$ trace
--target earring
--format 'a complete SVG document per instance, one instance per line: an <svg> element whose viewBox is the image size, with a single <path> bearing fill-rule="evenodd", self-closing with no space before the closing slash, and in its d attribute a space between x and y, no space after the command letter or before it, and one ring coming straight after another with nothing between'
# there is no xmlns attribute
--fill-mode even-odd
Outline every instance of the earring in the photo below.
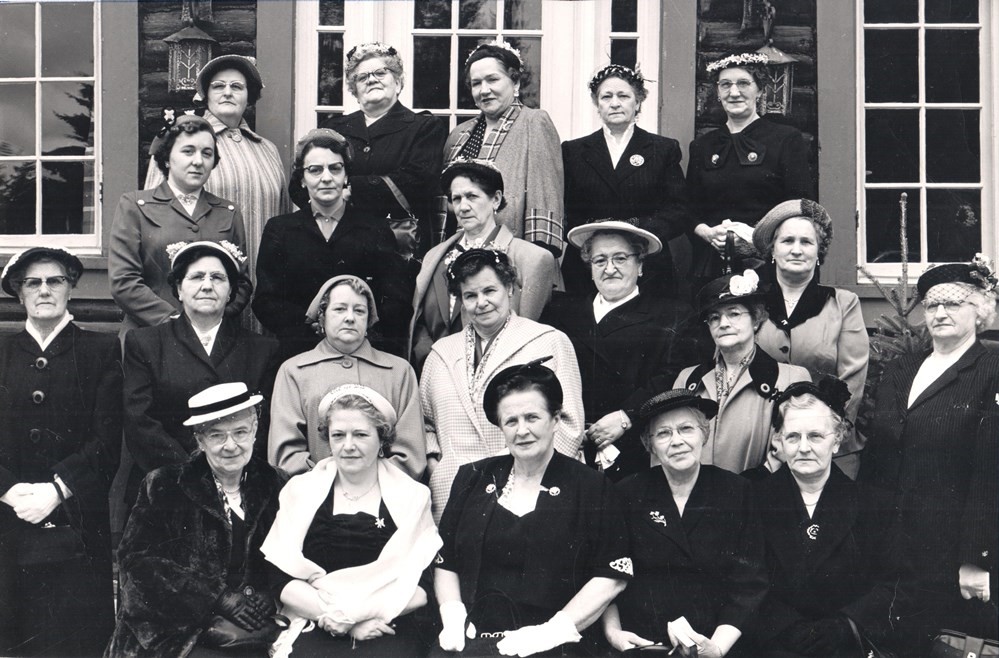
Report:
<svg viewBox="0 0 999 658"><path fill-rule="evenodd" d="M771 258L771 263L774 264L776 263L775 257L773 255Z"/></svg>
<svg viewBox="0 0 999 658"><path fill-rule="evenodd" d="M385 457L384 451L384 447L380 447L378 453L378 457L383 458Z"/></svg>

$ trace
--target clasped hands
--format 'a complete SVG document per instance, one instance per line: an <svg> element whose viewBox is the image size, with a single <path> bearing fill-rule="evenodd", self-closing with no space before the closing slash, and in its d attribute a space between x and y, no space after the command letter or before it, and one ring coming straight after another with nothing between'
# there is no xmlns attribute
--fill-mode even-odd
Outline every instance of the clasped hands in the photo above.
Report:
<svg viewBox="0 0 999 658"><path fill-rule="evenodd" d="M975 565L966 563L959 568L959 585L961 594L964 599L978 598L984 602L989 603L990 597L989 572Z"/></svg>
<svg viewBox="0 0 999 658"><path fill-rule="evenodd" d="M751 244L752 240L753 227L741 222L733 221L726 219L721 224L714 226L709 226L706 224L699 224L695 229L695 234L720 252L724 251L727 239L727 235L728 231L732 231L739 237Z"/></svg>
<svg viewBox="0 0 999 658"><path fill-rule="evenodd" d="M524 657L552 649L566 643L580 642L581 637L570 617L561 610L548 621L542 624L523 627L519 629L505 632L503 638L496 645L502 655ZM465 646L465 637L474 638L476 633L473 624L469 624L466 632L465 625L467 617L465 606L456 600L440 605L443 628L439 636L440 647L446 651L462 651Z"/></svg>
<svg viewBox="0 0 999 658"><path fill-rule="evenodd" d="M62 503L52 481L35 483L18 483L9 488L0 501L10 506L19 518L29 523L38 524L49 516Z"/></svg>
<svg viewBox="0 0 999 658"><path fill-rule="evenodd" d="M238 625L242 628L249 631L259 630L276 611L276 606L271 598L248 587L244 590L231 590L223 593L216 603L215 611Z"/></svg>
<svg viewBox="0 0 999 658"><path fill-rule="evenodd" d="M387 635L395 635L395 630L390 624L390 620L374 618L358 622L346 618L342 611L337 610L331 595L318 589L322 604L323 612L317 620L317 626L337 638L348 634L356 640L361 641L374 639Z"/></svg>

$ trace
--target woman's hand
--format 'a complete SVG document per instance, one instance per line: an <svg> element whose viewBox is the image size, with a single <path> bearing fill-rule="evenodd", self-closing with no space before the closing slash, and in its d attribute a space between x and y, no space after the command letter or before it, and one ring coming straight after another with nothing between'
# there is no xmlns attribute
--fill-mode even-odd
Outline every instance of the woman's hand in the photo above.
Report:
<svg viewBox="0 0 999 658"><path fill-rule="evenodd" d="M24 521L37 525L50 515L62 502L52 482L43 482L41 483L20 483L11 488L5 495L17 516Z"/></svg>
<svg viewBox="0 0 999 658"><path fill-rule="evenodd" d="M696 643L698 657L703 656L707 658L722 658L725 654L719 646L712 639L695 632L689 637Z"/></svg>
<svg viewBox="0 0 999 658"><path fill-rule="evenodd" d="M697 225L694 231L697 236L720 252L724 250L727 236L727 230L720 225L712 227L702 223Z"/></svg>
<svg viewBox="0 0 999 658"><path fill-rule="evenodd" d="M321 615L317 620L317 625L323 630L335 637L343 636L352 630L354 624L347 622L338 622L328 615Z"/></svg>
<svg viewBox="0 0 999 658"><path fill-rule="evenodd" d="M624 435L625 431L621 424L622 418L622 413L618 411L614 411L604 416L594 423L590 425L586 432L587 438L592 441L597 449L601 449L614 443Z"/></svg>
<svg viewBox="0 0 999 658"><path fill-rule="evenodd" d="M959 584L962 597L965 599L977 598L987 603L990 599L989 572L975 565L964 563L959 569Z"/></svg>
<svg viewBox="0 0 999 658"><path fill-rule="evenodd" d="M389 623L380 619L374 618L359 623L353 626L349 631L350 635L355 639L361 641L369 640L378 638L384 635L395 635L395 631Z"/></svg>
<svg viewBox="0 0 999 658"><path fill-rule="evenodd" d="M605 636L609 643L618 651L626 651L631 649L654 645L655 643L649 640L643 638L631 632L620 629L605 629Z"/></svg>
<svg viewBox="0 0 999 658"><path fill-rule="evenodd" d="M465 645L467 612L465 606L459 601L452 600L441 604L439 608L443 628L439 635L439 645L445 651L458 652L463 651ZM474 637L474 627L470 625L470 632Z"/></svg>

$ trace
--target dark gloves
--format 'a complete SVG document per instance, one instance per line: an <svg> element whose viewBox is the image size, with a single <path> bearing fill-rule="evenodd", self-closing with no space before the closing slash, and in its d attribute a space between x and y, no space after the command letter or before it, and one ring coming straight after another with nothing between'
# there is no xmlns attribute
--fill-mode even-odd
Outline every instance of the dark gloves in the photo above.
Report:
<svg viewBox="0 0 999 658"><path fill-rule="evenodd" d="M230 590L221 595L215 605L215 612L234 622L245 630L259 630L276 609L274 603L269 597L257 592L251 587L247 587L242 590Z"/></svg>
<svg viewBox="0 0 999 658"><path fill-rule="evenodd" d="M844 651L848 652L855 647L859 650L851 627L846 617L842 616L836 616L813 621L799 621L783 632L781 636L781 643L788 649L807 656L832 656Z"/></svg>

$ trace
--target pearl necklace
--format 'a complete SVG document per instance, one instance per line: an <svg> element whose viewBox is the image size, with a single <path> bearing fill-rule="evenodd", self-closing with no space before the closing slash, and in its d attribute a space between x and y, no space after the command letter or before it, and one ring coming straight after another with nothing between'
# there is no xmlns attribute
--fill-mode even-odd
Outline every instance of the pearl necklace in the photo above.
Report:
<svg viewBox="0 0 999 658"><path fill-rule="evenodd" d="M360 495L354 496L348 493L345 489L341 489L341 493L343 497L347 500L351 502L356 502L362 499L370 493L378 484L377 478L376 480L365 492Z"/></svg>

